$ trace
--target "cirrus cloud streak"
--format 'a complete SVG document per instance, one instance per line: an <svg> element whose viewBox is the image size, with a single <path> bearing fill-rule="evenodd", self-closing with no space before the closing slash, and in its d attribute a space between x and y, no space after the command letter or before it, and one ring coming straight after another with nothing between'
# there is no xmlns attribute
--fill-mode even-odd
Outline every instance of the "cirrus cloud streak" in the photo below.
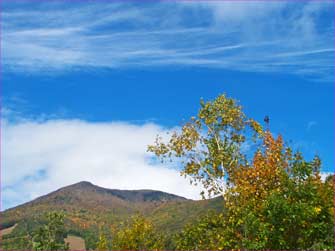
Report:
<svg viewBox="0 0 335 251"><path fill-rule="evenodd" d="M133 3L103 2L71 3L59 1L57 3L5 4L3 10L2 53L5 70L9 71L35 73L41 74L93 68L105 68L109 69L172 66L191 66L253 72L278 72L298 75L315 80L328 81L333 79L334 29L332 9L333 2L234 2L181 2Z"/></svg>

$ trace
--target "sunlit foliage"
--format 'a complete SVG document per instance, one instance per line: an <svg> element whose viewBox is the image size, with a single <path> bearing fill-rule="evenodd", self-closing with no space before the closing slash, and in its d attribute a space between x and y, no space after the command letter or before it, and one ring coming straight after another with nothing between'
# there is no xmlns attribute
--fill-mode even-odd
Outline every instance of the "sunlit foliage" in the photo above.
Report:
<svg viewBox="0 0 335 251"><path fill-rule="evenodd" d="M332 230L334 223L332 202L333 198L333 191L330 182L322 182L320 175L321 160L317 156L311 161L306 161L301 153L293 151L290 147L285 145L282 136L274 137L270 130L263 130L261 125L244 114L240 105L234 100L221 94L215 101L205 103L201 100L201 107L196 117L191 118L190 122L184 125L180 131L174 132L167 142L163 142L163 138L159 136L154 144L147 149L163 160L180 160L183 164L182 174L191 177L195 183L201 182L209 194L220 194L224 196L225 206L225 212L201 219L197 224L187 226L177 240L180 249L187 250L216 249L220 250L227 249L333 249ZM246 145L252 146L246 151Z"/></svg>
<svg viewBox="0 0 335 251"><path fill-rule="evenodd" d="M128 221L123 223L119 229L113 234L112 239L112 245L114 250L164 250L164 241L162 236L157 233L152 223L140 215L135 215Z"/></svg>
<svg viewBox="0 0 335 251"><path fill-rule="evenodd" d="M225 239L223 235L225 231L224 218L223 220L224 214L211 211L207 214L194 223L186 225L180 233L175 236L176 250L222 250Z"/></svg>
<svg viewBox="0 0 335 251"><path fill-rule="evenodd" d="M100 251L105 251L109 250L107 242L107 239L105 235L104 234L100 234L99 239L99 241L97 243L97 250Z"/></svg>
<svg viewBox="0 0 335 251"><path fill-rule="evenodd" d="M66 236L64 225L64 214L56 212L51 212L46 215L47 221L45 225L41 226L38 230L34 232L32 239L32 245L33 249L38 251L49 250L68 250L69 248L68 244L63 241Z"/></svg>

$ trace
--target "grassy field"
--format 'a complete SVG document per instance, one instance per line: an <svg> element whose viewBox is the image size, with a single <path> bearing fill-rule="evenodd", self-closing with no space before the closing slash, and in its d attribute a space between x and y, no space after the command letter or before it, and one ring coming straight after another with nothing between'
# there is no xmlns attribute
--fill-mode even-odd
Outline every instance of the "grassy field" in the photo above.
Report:
<svg viewBox="0 0 335 251"><path fill-rule="evenodd" d="M17 225L16 223L15 225L14 225L11 227L0 230L0 236L8 235L9 234L14 230Z"/></svg>
<svg viewBox="0 0 335 251"><path fill-rule="evenodd" d="M86 250L85 240L83 238L76 236L72 235L68 235L67 238L64 239L65 242L69 243L69 250ZM17 226L17 224L16 224L11 227L0 230L0 237L10 234ZM9 239L9 241L17 239L16 237L7 239L7 242Z"/></svg>
<svg viewBox="0 0 335 251"><path fill-rule="evenodd" d="M65 237L65 242L69 243L69 250L84 250L86 249L85 244L85 240L83 238L71 235L69 235L66 239Z"/></svg>

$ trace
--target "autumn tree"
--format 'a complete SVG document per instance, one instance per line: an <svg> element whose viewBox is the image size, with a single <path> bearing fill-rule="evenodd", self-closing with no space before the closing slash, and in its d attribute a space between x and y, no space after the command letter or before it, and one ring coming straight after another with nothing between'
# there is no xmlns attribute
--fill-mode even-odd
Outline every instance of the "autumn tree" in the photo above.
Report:
<svg viewBox="0 0 335 251"><path fill-rule="evenodd" d="M162 236L157 233L152 223L140 215L135 215L129 220L123 223L113 236L112 241L112 245L114 250L164 250L164 241Z"/></svg>
<svg viewBox="0 0 335 251"><path fill-rule="evenodd" d="M109 250L106 236L104 235L106 234L100 234L99 237L99 239L97 243L97 250L100 251L105 251Z"/></svg>
<svg viewBox="0 0 335 251"><path fill-rule="evenodd" d="M207 243L210 249L284 249L333 248L331 232L334 223L332 205L333 193L328 183L321 181L320 172L321 161L317 156L311 161L306 161L300 152L294 152L290 147L286 146L281 136L274 137L268 129L264 131L261 125L244 114L240 105L234 100L222 95L213 101L207 102L201 101L201 106L197 116L192 118L178 131L173 133L166 143L162 137L157 137L155 144L147 148L162 160L179 161L182 165L181 175L190 177L197 185L200 181L209 195L223 195L225 200L225 211L223 215L213 216L218 219L205 218L197 224L187 227L183 233L186 240L179 239L180 248L186 250L198 250L202 243ZM217 231L217 235L207 235L208 231ZM192 240L193 236L198 236L198 240ZM201 231L206 226L207 232ZM211 243L218 243L214 247Z"/></svg>
<svg viewBox="0 0 335 251"><path fill-rule="evenodd" d="M229 183L230 174L238 165L245 164L246 160L243 151L246 140L251 134L254 141L263 134L262 126L254 120L248 117L243 113L242 108L235 100L228 98L223 94L212 102L205 102L201 100L201 107L196 117L192 117L189 122L184 125L179 132L173 132L168 142L163 142L163 138L159 135L156 139L155 144L148 147L148 151L152 152L163 161L180 159L183 168L181 174L190 177L193 183L197 184L201 182L205 188L208 195L215 195L222 194L224 189Z"/></svg>
<svg viewBox="0 0 335 251"><path fill-rule="evenodd" d="M225 194L225 198L227 210L227 220L226 225L229 232L226 238L234 241L229 245L251 249L271 249L275 250L288 249L309 249L313 248L332 249L333 244L331 232L333 221L332 193L329 192L329 186L321 180L320 171L321 161L317 156L311 161L306 161L301 153L292 151L290 147L286 147L281 136L275 137L267 130L263 138L263 143L256 151L250 164L238 166L232 174L231 179L234 186L228 188Z"/></svg>
<svg viewBox="0 0 335 251"><path fill-rule="evenodd" d="M33 234L32 241L32 245L33 249L38 251L53 250L68 250L69 248L68 244L63 241L66 236L66 232L64 226L64 214L57 212L51 212L46 214L47 223L37 229Z"/></svg>
<svg viewBox="0 0 335 251"><path fill-rule="evenodd" d="M176 250L223 250L223 243L225 240L224 234L225 230L224 218L224 214L210 211L195 222L186 225L181 232L176 235L174 239L176 246Z"/></svg>

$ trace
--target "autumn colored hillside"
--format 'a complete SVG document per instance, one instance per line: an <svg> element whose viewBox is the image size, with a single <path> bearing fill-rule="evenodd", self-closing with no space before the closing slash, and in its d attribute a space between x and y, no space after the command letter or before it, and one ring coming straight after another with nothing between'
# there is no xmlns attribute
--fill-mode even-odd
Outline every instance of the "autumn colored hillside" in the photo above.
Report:
<svg viewBox="0 0 335 251"><path fill-rule="evenodd" d="M29 247L29 237L38 226L42 225L45 221L44 216L46 212L54 211L65 212L65 223L67 232L73 235L83 237L85 240L87 248L95 248L99 235L99 231L110 226L117 225L122 221L128 219L131 215L141 214L153 221L154 225L162 231L171 234L182 229L185 224L193 221L199 216L204 214L210 209L218 211L223 208L223 202L221 198L209 200L197 201L190 200L179 196L159 191L149 190L124 190L108 189L97 186L87 181L83 181L63 188L24 204L0 213L1 225L2 229L18 224L10 234L3 236L2 247L6 248L7 243L10 248L25 248ZM16 241L20 238L20 242Z"/></svg>

